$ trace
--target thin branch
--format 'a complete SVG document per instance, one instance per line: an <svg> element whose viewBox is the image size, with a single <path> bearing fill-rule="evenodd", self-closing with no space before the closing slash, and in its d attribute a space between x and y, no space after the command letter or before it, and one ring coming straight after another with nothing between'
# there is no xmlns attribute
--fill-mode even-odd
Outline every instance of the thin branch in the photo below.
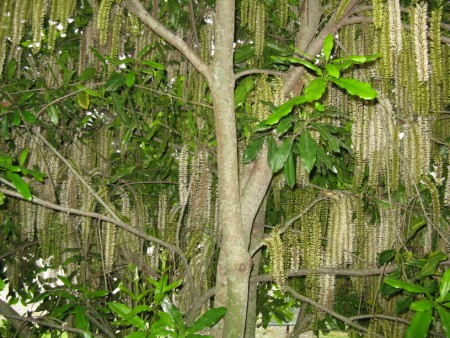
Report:
<svg viewBox="0 0 450 338"><path fill-rule="evenodd" d="M390 273L397 269L397 265L390 265L385 268L363 269L350 269L330 267L322 267L315 269L300 269L294 272L287 274L286 277L290 278L304 276L314 273L318 275L328 275L343 276L362 277L378 275L382 275ZM267 282L273 280L272 276L268 274L262 274L251 278L251 282Z"/></svg>
<svg viewBox="0 0 450 338"><path fill-rule="evenodd" d="M20 251L31 246L38 244L40 242L37 240L33 240L35 241L25 242L20 244L16 246L11 250L5 253L0 256L0 260L2 260L7 257L12 255L18 251Z"/></svg>
<svg viewBox="0 0 450 338"><path fill-rule="evenodd" d="M42 319L40 319L25 317L19 315L15 315L7 313L0 311L0 315L2 315L7 318L9 318L15 320L23 321L37 324L43 326L49 327L61 330L68 332L78 333L84 336L85 332L82 330L67 326L48 322ZM94 335L94 336L98 337L102 337L99 335ZM33 336L32 334L31 337Z"/></svg>
<svg viewBox="0 0 450 338"><path fill-rule="evenodd" d="M365 315L359 315L351 317L348 318L353 321L360 320L362 320L374 318L384 319L392 321L396 321L407 325L411 324L409 323L411 322L403 318L385 315L367 314L363 314Z"/></svg>
<svg viewBox="0 0 450 338"><path fill-rule="evenodd" d="M325 306L324 306L309 298L298 293L293 289L287 285L286 289L293 297L309 304L339 320L356 329L366 333L368 332L368 329L365 327L353 322L350 318L344 316L334 311L329 309ZM376 333L376 337L384 337Z"/></svg>
<svg viewBox="0 0 450 338"><path fill-rule="evenodd" d="M33 195L31 203L36 204L51 209L74 215L90 217L104 221L115 225L130 233L135 235L145 240L156 243L177 254L180 258L186 270L186 274L189 285L193 286L193 277L187 260L183 252L178 248L155 237L149 235L132 226L125 223L119 219L113 218L94 212L85 211L77 209L61 206L41 199ZM16 192L0 187L0 191L6 195L24 200L23 196Z"/></svg>
<svg viewBox="0 0 450 338"><path fill-rule="evenodd" d="M286 73L285 72L277 71L269 69L248 69L240 71L236 73L235 74L235 80L248 75L257 74L264 74L276 76L282 76L282 77L286 76Z"/></svg>
<svg viewBox="0 0 450 338"><path fill-rule="evenodd" d="M211 72L209 67L187 44L184 40L166 27L148 12L139 0L126 0L124 3L124 7L131 13L136 16L145 24L158 35L165 40L171 45L180 51L189 61L210 83L211 79Z"/></svg>
<svg viewBox="0 0 450 338"><path fill-rule="evenodd" d="M15 310L11 305L4 301L0 299L0 314L11 319L11 326L15 329L16 333L19 337L32 337L32 328Z"/></svg>
<svg viewBox="0 0 450 338"><path fill-rule="evenodd" d="M193 5L193 1L191 0L189 0L188 8L189 10L189 14L190 24L191 24L195 42L195 46L194 46L196 50L199 50L200 47L200 43L198 35L197 30L195 15Z"/></svg>

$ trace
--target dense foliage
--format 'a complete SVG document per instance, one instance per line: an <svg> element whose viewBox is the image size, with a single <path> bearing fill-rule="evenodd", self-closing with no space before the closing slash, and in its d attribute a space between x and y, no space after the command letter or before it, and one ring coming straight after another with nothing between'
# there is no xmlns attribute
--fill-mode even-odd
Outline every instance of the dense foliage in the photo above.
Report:
<svg viewBox="0 0 450 338"><path fill-rule="evenodd" d="M88 336L187 337L210 334L219 337L255 336L255 327L296 320L292 337L305 330L349 330L353 334L418 337L450 335L450 275L448 271L450 246L449 110L449 3L444 1L324 0L250 0L234 1L62 0L4 0L0 5L0 254L1 260L0 287L8 296L0 301L0 314L5 316L1 336L76 333ZM19 316L10 305L20 302L34 311Z"/></svg>

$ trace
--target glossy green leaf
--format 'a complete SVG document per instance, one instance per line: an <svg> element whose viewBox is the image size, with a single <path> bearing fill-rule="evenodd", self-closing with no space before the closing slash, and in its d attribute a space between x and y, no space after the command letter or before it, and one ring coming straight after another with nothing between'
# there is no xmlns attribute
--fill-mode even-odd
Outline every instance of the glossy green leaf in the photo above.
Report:
<svg viewBox="0 0 450 338"><path fill-rule="evenodd" d="M142 331L138 331L134 332L124 337L126 338L148 338L148 336L146 332Z"/></svg>
<svg viewBox="0 0 450 338"><path fill-rule="evenodd" d="M291 151L292 143L291 139L284 139L278 148L273 137L268 137L268 162L269 166L273 173L278 172L284 165Z"/></svg>
<svg viewBox="0 0 450 338"><path fill-rule="evenodd" d="M316 101L315 104L315 109L320 112L324 112L325 110L325 108L320 102Z"/></svg>
<svg viewBox="0 0 450 338"><path fill-rule="evenodd" d="M56 105L52 105L48 107L47 112L49 118L52 124L56 125L55 126L59 125L60 115L59 110Z"/></svg>
<svg viewBox="0 0 450 338"><path fill-rule="evenodd" d="M174 289L175 289L182 284L183 280L184 279L180 279L170 284L163 287L163 293L166 293Z"/></svg>
<svg viewBox="0 0 450 338"><path fill-rule="evenodd" d="M107 91L115 91L126 82L123 76L119 74L115 73L114 73L107 81L104 86L104 90Z"/></svg>
<svg viewBox="0 0 450 338"><path fill-rule="evenodd" d="M28 185L22 178L22 177L17 174L10 171L7 171L7 176L11 182L17 190L23 197L25 199L29 201L33 200L32 199L32 195Z"/></svg>
<svg viewBox="0 0 450 338"><path fill-rule="evenodd" d="M141 60L141 63L147 65L151 66L151 67L159 70L163 70L166 68L161 64L151 60Z"/></svg>
<svg viewBox="0 0 450 338"><path fill-rule="evenodd" d="M217 308L212 308L208 310L201 316L186 330L186 334L192 334L213 326L226 314L227 310L225 307L219 307Z"/></svg>
<svg viewBox="0 0 450 338"><path fill-rule="evenodd" d="M438 301L442 301L449 293L450 289L450 269L447 269L444 273L441 279L440 284L439 291L440 289L440 295L438 299Z"/></svg>
<svg viewBox="0 0 450 338"><path fill-rule="evenodd" d="M2 290L4 289L6 285L3 279L1 277L0 279L0 291L4 291Z"/></svg>
<svg viewBox="0 0 450 338"><path fill-rule="evenodd" d="M124 319L128 316L127 315L131 310L128 306L122 303L114 302L108 302L107 305L115 314ZM126 321L135 326L141 329L145 329L145 323L143 319L139 317L135 316L134 317L128 318L127 317Z"/></svg>
<svg viewBox="0 0 450 338"><path fill-rule="evenodd" d="M427 276L434 275L436 271L438 265L441 261L445 261L446 260L448 256L445 254L441 252L432 252L429 256L424 259L419 260L424 263L421 267L420 271L419 271L415 277L418 280L423 278Z"/></svg>
<svg viewBox="0 0 450 338"><path fill-rule="evenodd" d="M134 71L130 71L126 76L125 81L125 83L128 88L131 88L135 83L136 78L135 73Z"/></svg>
<svg viewBox="0 0 450 338"><path fill-rule="evenodd" d="M316 161L316 152L317 144L315 140L311 135L309 130L305 129L300 136L299 141L299 146L301 159L303 163L304 169L309 173L313 168Z"/></svg>
<svg viewBox="0 0 450 338"><path fill-rule="evenodd" d="M250 142L247 147L244 153L243 163L246 164L251 162L256 159L264 143L265 138L262 137L257 139Z"/></svg>
<svg viewBox="0 0 450 338"><path fill-rule="evenodd" d="M31 112L27 110L23 110L22 113L23 118L26 122L31 123L35 123L37 120L36 116Z"/></svg>
<svg viewBox="0 0 450 338"><path fill-rule="evenodd" d="M237 48L234 54L234 63L237 64L241 63L245 61L254 55L255 48L254 44L245 44L247 45L242 45Z"/></svg>
<svg viewBox="0 0 450 338"><path fill-rule="evenodd" d="M4 204L6 199L6 195L4 193L0 192L0 206ZM3 236L6 237L6 235ZM1 288L0 290L1 292Z"/></svg>
<svg viewBox="0 0 450 338"><path fill-rule="evenodd" d="M325 37L323 47L323 53L325 57L326 61L328 61L330 57L334 44L334 38L332 34L330 34Z"/></svg>
<svg viewBox="0 0 450 338"><path fill-rule="evenodd" d="M444 330L446 337L450 337L450 311L447 310L443 307L437 304L436 309L440 317L441 322L443 330Z"/></svg>
<svg viewBox="0 0 450 338"><path fill-rule="evenodd" d="M245 99L248 94L254 87L254 81L251 77L247 77L242 80L239 83L236 89L235 88L234 100L234 104L235 108L239 106Z"/></svg>
<svg viewBox="0 0 450 338"><path fill-rule="evenodd" d="M286 133L292 126L293 125L292 120L294 119L290 116L289 116L279 121L279 123L276 130L277 131L277 135L280 137Z"/></svg>
<svg viewBox="0 0 450 338"><path fill-rule="evenodd" d="M385 283L395 288L399 288L410 292L417 293L422 293L426 294L427 290L423 287L417 284L414 284L389 277L384 280L384 284Z"/></svg>
<svg viewBox="0 0 450 338"><path fill-rule="evenodd" d="M335 78L339 79L340 77L340 71L338 67L337 67L333 64L326 64L325 67L326 70L329 75Z"/></svg>
<svg viewBox="0 0 450 338"><path fill-rule="evenodd" d="M326 79L322 77L318 77L311 81L311 83L305 88L304 93L305 98L306 102L312 102L321 98L325 92L327 85L327 81Z"/></svg>
<svg viewBox="0 0 450 338"><path fill-rule="evenodd" d="M272 125L279 122L281 118L282 118L290 113L295 105L298 105L306 102L306 98L303 96L299 96L291 99L287 101L283 104L278 107L277 107L276 111L271 114L264 122L267 125Z"/></svg>
<svg viewBox="0 0 450 338"><path fill-rule="evenodd" d="M76 305L75 308L75 327L84 331L89 331L89 322L87 318L86 319L86 313L85 309L81 306L80 305Z"/></svg>
<svg viewBox="0 0 450 338"><path fill-rule="evenodd" d="M369 83L363 82L353 78L340 78L338 79L332 78L329 79L340 87L346 90L349 94L354 95L366 100L371 100L377 97L377 92L371 87Z"/></svg>
<svg viewBox="0 0 450 338"><path fill-rule="evenodd" d="M129 319L143 312L147 312L152 310L152 308L146 305L135 305L137 306L133 307L131 311L126 314L123 318L128 320Z"/></svg>
<svg viewBox="0 0 450 338"><path fill-rule="evenodd" d="M396 254L396 250L390 249L389 250L385 250L380 253L378 257L378 266L384 265L384 264L388 263L393 260Z"/></svg>
<svg viewBox="0 0 450 338"><path fill-rule="evenodd" d="M409 296L401 298L396 302L396 314L398 315L405 312L409 310L411 303L412 305L413 298ZM383 285L385 285L384 283Z"/></svg>
<svg viewBox="0 0 450 338"><path fill-rule="evenodd" d="M431 300L427 299L422 300L418 301L412 303L410 307L411 309L412 310L417 311L419 312L428 310L433 308L435 304L435 302Z"/></svg>
<svg viewBox="0 0 450 338"><path fill-rule="evenodd" d="M369 55L365 56L353 55L347 56L343 59L347 59L350 60L354 63L358 63L359 64L368 62L376 60L380 58L380 54L372 54L374 55Z"/></svg>
<svg viewBox="0 0 450 338"><path fill-rule="evenodd" d="M409 326L406 331L405 338L427 338L428 332L432 319L432 309L425 311L421 312L417 312L414 316Z"/></svg>
<svg viewBox="0 0 450 338"><path fill-rule="evenodd" d="M287 160L284 165L284 174L285 180L287 185L292 188L295 185L296 181L296 173L295 160L293 152L291 151L289 155Z"/></svg>
<svg viewBox="0 0 450 338"><path fill-rule="evenodd" d="M19 158L19 165L22 166L23 166L27 158L28 152L28 147L26 148L20 153Z"/></svg>
<svg viewBox="0 0 450 338"><path fill-rule="evenodd" d="M289 57L287 58L275 58L273 59L278 59L290 61L290 63L299 64L300 64L309 69L314 71L317 75L322 76L322 70L318 67L309 61L306 60L293 57Z"/></svg>

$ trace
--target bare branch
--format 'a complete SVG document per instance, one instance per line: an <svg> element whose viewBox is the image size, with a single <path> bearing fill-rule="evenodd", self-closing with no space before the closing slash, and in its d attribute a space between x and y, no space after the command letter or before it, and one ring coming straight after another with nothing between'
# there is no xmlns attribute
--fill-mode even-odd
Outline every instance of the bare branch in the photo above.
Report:
<svg viewBox="0 0 450 338"><path fill-rule="evenodd" d="M382 275L390 273L397 269L397 265L391 265L384 268L364 269L350 269L330 267L320 267L316 269L300 269L294 272L287 274L287 277L290 278L304 276L314 273L320 275L326 274L329 275L341 276L364 277L369 276ZM251 278L251 282L267 282L273 280L272 276L268 274L262 274Z"/></svg>
<svg viewBox="0 0 450 338"><path fill-rule="evenodd" d="M33 240L35 241L26 242L16 245L12 250L5 253L0 256L0 260L2 260L7 257L14 254L15 253L31 246L38 244L40 242L37 240Z"/></svg>
<svg viewBox="0 0 450 338"><path fill-rule="evenodd" d="M184 40L166 27L148 12L139 0L126 0L124 3L124 7L131 13L136 16L159 36L167 41L171 45L180 51L199 72L210 82L211 74L210 69L206 63L204 63L200 56L191 49Z"/></svg>
<svg viewBox="0 0 450 338"><path fill-rule="evenodd" d="M293 288L292 288L288 286L286 288L288 292L290 292L293 297L309 304L339 320L356 329L366 333L368 332L368 329L358 324L353 322L350 318L344 316L334 311L329 309L325 306L324 306L309 298L296 292ZM376 337L384 337L376 333Z"/></svg>

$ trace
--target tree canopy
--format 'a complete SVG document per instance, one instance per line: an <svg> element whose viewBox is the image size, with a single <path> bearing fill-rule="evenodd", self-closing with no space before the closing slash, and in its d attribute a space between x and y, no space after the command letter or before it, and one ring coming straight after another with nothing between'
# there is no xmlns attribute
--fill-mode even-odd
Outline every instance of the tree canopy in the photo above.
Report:
<svg viewBox="0 0 450 338"><path fill-rule="evenodd" d="M0 6L0 255L1 259L0 286L8 295L0 301L0 314L6 318L0 332L5 336L30 336L68 332L87 336L168 337L195 337L201 334L217 337L255 337L256 326L295 321L291 338L303 331L347 330L354 335L397 337L450 336L450 234L449 123L450 4L441 0L319 0L176 0L3 0ZM18 302L36 307L38 313L18 314L11 305Z"/></svg>

